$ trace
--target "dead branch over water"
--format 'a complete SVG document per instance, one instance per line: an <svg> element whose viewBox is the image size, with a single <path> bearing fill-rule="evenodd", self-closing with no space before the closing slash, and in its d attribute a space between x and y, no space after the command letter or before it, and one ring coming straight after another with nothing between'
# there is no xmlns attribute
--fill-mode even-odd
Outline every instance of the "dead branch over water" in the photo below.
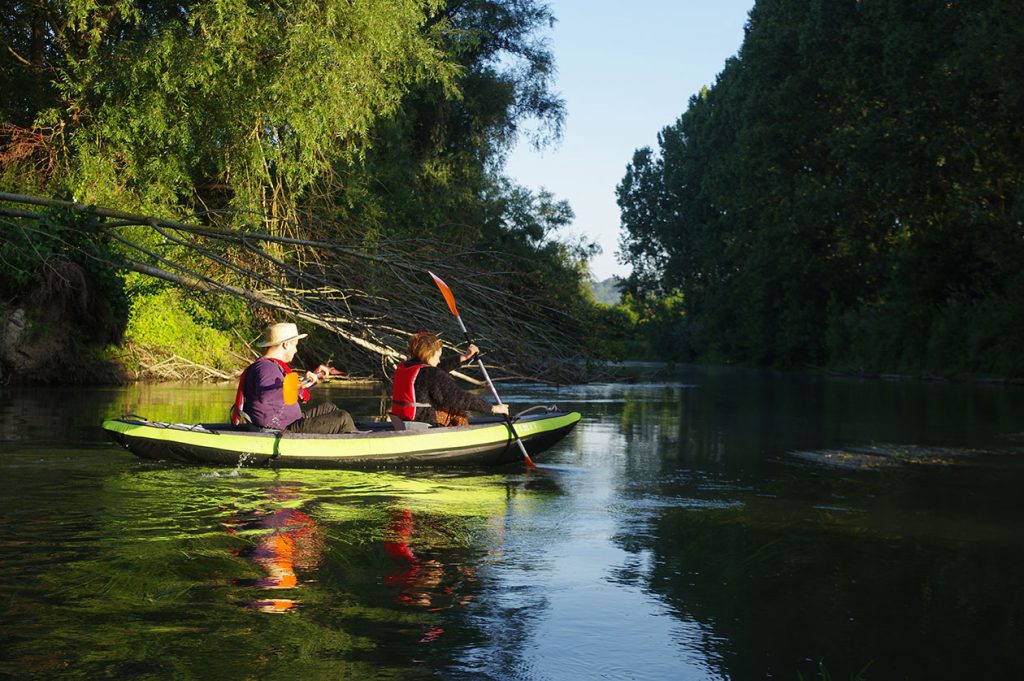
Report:
<svg viewBox="0 0 1024 681"><path fill-rule="evenodd" d="M226 226L237 214L205 213L196 224L132 214L65 201L0 193L0 203L94 211L132 270L189 289L241 299L254 308L265 321L287 319L327 329L338 341L326 349L336 366L381 377L389 376L395 363L405 357L405 343L410 333L423 329L437 331L454 346L464 343L453 319L426 271L434 271L452 286L464 321L498 375L564 382L580 380L585 367L565 329L575 324L569 315L557 307L557 298L520 273L510 273L506 257L499 253L463 249L434 241L346 240L315 237L330 232L328 226L308 217L302 226L306 239L238 229ZM207 367L171 361L176 376L216 378ZM13 207L0 207L0 215L19 220L42 220L44 214ZM138 238L140 225L160 238ZM253 216L254 225L262 216Z"/></svg>

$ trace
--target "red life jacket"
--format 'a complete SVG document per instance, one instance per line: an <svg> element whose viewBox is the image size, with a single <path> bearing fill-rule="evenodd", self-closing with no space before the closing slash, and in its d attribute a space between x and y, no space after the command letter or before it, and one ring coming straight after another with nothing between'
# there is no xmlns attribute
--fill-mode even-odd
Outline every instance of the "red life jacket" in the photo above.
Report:
<svg viewBox="0 0 1024 681"><path fill-rule="evenodd" d="M429 365L409 359L409 361L400 363L396 368L393 384L393 393L391 413L407 421L414 420L416 407L430 407L430 403L420 403L416 401L414 384L419 371Z"/></svg>
<svg viewBox="0 0 1024 681"><path fill-rule="evenodd" d="M309 393L306 388L299 386L299 382L287 380L287 376L295 372L287 363L275 358L265 358L276 363L283 372L286 378L281 390L287 393L297 390L296 396L289 401L290 395L285 394L284 398L285 404L293 404L296 398L306 403L309 399ZM243 422L251 422L248 416L244 411L244 388L250 364L242 373L240 377L235 400L230 409L230 419L232 424L236 426Z"/></svg>

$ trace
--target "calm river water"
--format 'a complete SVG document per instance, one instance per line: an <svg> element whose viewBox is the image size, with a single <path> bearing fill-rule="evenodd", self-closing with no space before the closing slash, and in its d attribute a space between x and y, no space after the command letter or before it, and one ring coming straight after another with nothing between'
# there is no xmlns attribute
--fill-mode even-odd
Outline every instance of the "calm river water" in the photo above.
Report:
<svg viewBox="0 0 1024 681"><path fill-rule="evenodd" d="M231 470L147 464L102 439L101 419L128 413L175 421L220 420L234 392L231 386L143 386L86 390L0 389L0 676L22 679L553 679L923 679L1024 678L1024 388L889 382L685 366L631 383L567 387L503 386L503 397L517 408L546 403L580 411L585 417L569 437L538 460L543 468L530 474L519 468L474 473ZM379 413L381 401L374 388L327 387L318 392L363 417Z"/></svg>

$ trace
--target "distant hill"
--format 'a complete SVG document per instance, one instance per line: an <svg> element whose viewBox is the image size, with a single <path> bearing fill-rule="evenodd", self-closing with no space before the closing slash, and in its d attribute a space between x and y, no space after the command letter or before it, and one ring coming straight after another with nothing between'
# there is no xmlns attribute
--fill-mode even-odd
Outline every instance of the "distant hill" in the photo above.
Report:
<svg viewBox="0 0 1024 681"><path fill-rule="evenodd" d="M590 286L596 301L600 303L611 305L617 305L621 299L621 294L617 287L621 283L621 279L614 276L601 281L591 281Z"/></svg>

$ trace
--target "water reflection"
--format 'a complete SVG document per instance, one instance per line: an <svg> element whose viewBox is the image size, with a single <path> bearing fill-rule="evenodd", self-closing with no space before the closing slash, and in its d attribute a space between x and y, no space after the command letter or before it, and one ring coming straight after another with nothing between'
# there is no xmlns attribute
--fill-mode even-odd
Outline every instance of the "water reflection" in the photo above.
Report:
<svg viewBox="0 0 1024 681"><path fill-rule="evenodd" d="M755 382L739 373L710 374L664 401L626 396L621 416L624 454L613 482L621 503L615 541L628 555L606 575L614 583L645 590L662 600L680 623L697 624L677 636L682 649L694 649L725 678L816 677L821 660L834 678L850 677L869 664L868 678L989 678L1024 671L1022 604L1015 596L1024 584L1017 567L1024 554L1021 507L1012 501L1024 480L1020 451L1004 446L1020 424L1021 391L980 387L968 391L943 386L872 384L764 374Z"/></svg>
<svg viewBox="0 0 1024 681"><path fill-rule="evenodd" d="M85 494L56 496L52 514L40 508L14 534L3 519L5 541L0 542L0 564L12 575L17 565L46 565L45 574L29 567L16 591L8 583L0 633L6 643L0 658L0 674L28 678L70 665L86 676L140 675L234 678L299 674L317 678L415 678L455 657L454 650L488 636L466 611L479 593L478 562L501 554L500 543L510 501L527 491L524 479L499 475L408 475L332 471L276 473L264 470L215 475L194 469L139 464L130 460L97 469ZM22 483L37 474L50 476L52 469L42 465L37 472L27 468ZM40 496L45 486L35 481L23 487ZM55 493L68 481L53 479ZM289 613L288 617L266 617L265 613Z"/></svg>
<svg viewBox="0 0 1024 681"><path fill-rule="evenodd" d="M471 565L455 564L450 566L441 561L441 551L420 550L419 555L411 550L416 524L412 512L407 508L393 509L385 534L383 544L386 552L396 563L396 569L385 577L384 583L397 588L397 599L400 604L411 607L421 607L436 611L455 605L466 606L474 597L468 591L476 580L475 570ZM425 639L433 640L444 630L438 628L428 633Z"/></svg>
<svg viewBox="0 0 1024 681"><path fill-rule="evenodd" d="M299 508L283 506L290 501L301 499L298 487L276 486L267 489L269 504L277 508L247 511L225 521L224 526L232 535L253 534L252 544L232 553L233 555L249 559L266 574L261 578L237 578L230 580L233 585L266 589L293 591L301 586L296 570L300 570L306 575L302 581L308 581L322 560L324 552L324 537L316 522ZM267 612L282 613L293 608L301 602L291 597L279 596L244 602L248 606Z"/></svg>
<svg viewBox="0 0 1024 681"><path fill-rule="evenodd" d="M97 422L140 404L149 418L204 420L222 413L226 391L148 387L149 393L53 393L50 411L37 395L0 402L5 513L0 516L0 567L7 577L0 606L0 676L50 679L71 668L81 677L199 678L439 678L472 679L628 678L667 679L819 678L820 660L833 678L849 678L870 662L866 678L1016 678L1024 676L1022 561L1024 390L990 386L879 383L811 376L687 367L646 384L571 386L507 386L502 396L515 403L553 403L585 414L578 428L543 459L544 469L528 476L521 469L476 475L244 470L229 472L146 463L101 442ZM358 414L376 411L378 395L331 395Z"/></svg>
<svg viewBox="0 0 1024 681"><path fill-rule="evenodd" d="M0 442L63 442L92 442L106 440L98 426L104 420L130 414L140 415L150 420L183 423L226 422L228 408L234 396L235 386L229 383L207 384L166 384L139 383L121 387L46 387L0 386ZM332 400L344 405L360 418L369 418L379 414L381 393L378 385L326 385L315 391L313 405L321 401Z"/></svg>
<svg viewBox="0 0 1024 681"><path fill-rule="evenodd" d="M1021 669L1019 603L1014 596L1024 585L1014 564L1022 556L1019 543L1007 553L1006 545L948 545L919 535L913 518L896 533L880 532L863 513L793 508L753 502L733 511L673 509L650 514L643 533L632 530L619 539L637 559L617 577L642 586L663 599L680 621L697 622L710 634L703 643L706 659L721 659L720 673L726 678L762 678L813 674L815 664L822 659L837 678L847 678L870 662L880 678L998 678L1009 669ZM991 657L972 656L971 651L986 650Z"/></svg>
<svg viewBox="0 0 1024 681"><path fill-rule="evenodd" d="M323 500L323 485L312 488L294 481L273 483L265 488L265 499L258 501L258 507L244 506L222 522L229 534L246 544L232 551L231 555L248 561L262 573L260 577L236 577L229 580L233 586L245 588L245 592L274 591L274 595L240 600L245 606L273 614L293 611L300 604L299 591L318 581L317 572L328 554L345 551L344 561L350 566L361 561L376 562L375 551L379 546L394 564L382 567L381 583L393 591L395 603L403 607L419 608L433 612L467 604L474 598L470 591L477 577L473 566L447 556L455 547L447 545L454 533L466 533L466 528L455 528L451 515L423 510L414 513L407 499L377 498L359 514L366 520L385 518L381 528L361 527L358 533L366 538L359 546L346 541L343 548L332 546L323 527L313 518L319 514L315 508L305 511L306 506L314 507ZM387 488L396 476L377 477L372 486L381 496L400 491ZM437 628L428 633L427 639L436 638L444 629ZM343 529L337 524L326 526L335 531ZM366 487L364 474L359 486ZM417 494L429 494L421 487ZM415 481L422 484L426 478L420 477Z"/></svg>

